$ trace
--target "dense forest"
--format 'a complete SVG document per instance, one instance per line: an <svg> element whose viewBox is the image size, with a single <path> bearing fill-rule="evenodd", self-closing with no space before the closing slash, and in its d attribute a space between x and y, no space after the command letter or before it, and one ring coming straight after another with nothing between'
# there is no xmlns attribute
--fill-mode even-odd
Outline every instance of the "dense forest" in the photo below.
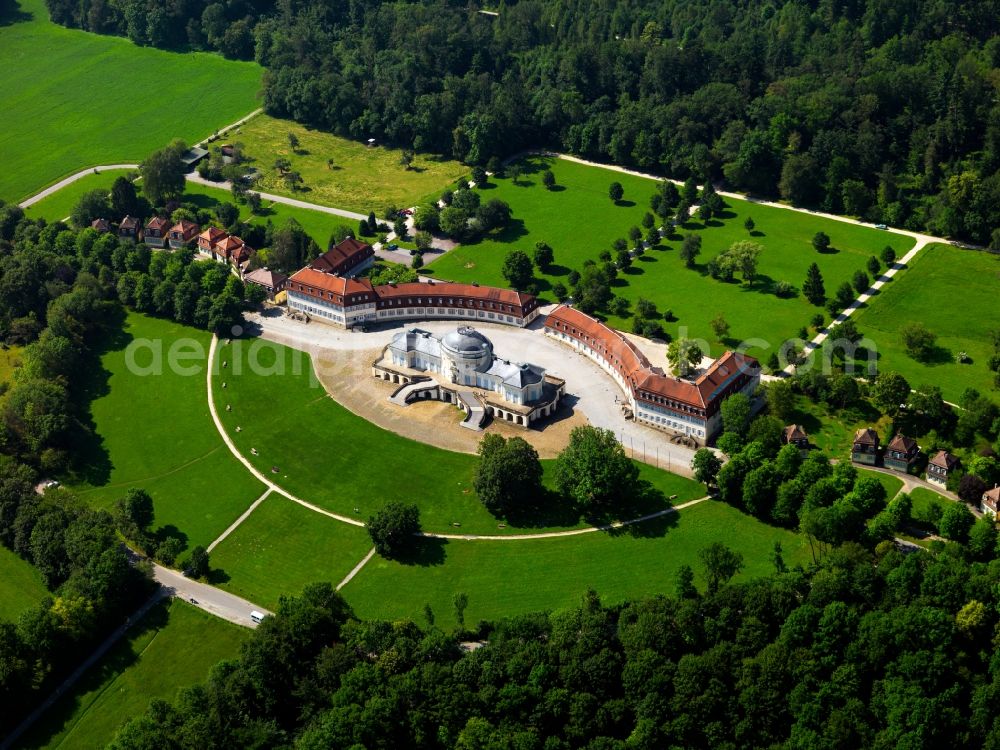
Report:
<svg viewBox="0 0 1000 750"><path fill-rule="evenodd" d="M126 34L139 44L217 49L232 57L254 57L267 68L262 95L268 112L357 139L370 137L483 165L528 147L550 147L685 179L690 175L836 212L1000 246L1000 151L1000 108L997 91L1000 62L1000 2L945 0L660 0L653 2L590 0L529 0L500 6L496 17L445 0L386 3L363 0L334 4L312 0L234 2L119 0L86 3L47 0L54 21L97 31Z"/></svg>
<svg viewBox="0 0 1000 750"><path fill-rule="evenodd" d="M266 619L236 661L219 664L205 683L182 691L173 703L157 701L120 731L111 747L120 750L151 748L459 748L463 750L531 750L657 748L934 748L997 747L1000 737L995 708L1000 692L996 651L998 561L980 562L962 545L951 543L934 554L902 554L888 541L873 553L852 543L833 550L811 571L787 570L777 553L772 577L727 585L726 549L720 545L702 559L709 588L696 591L689 567L680 572L675 594L606 607L591 593L578 607L479 625L476 633L447 634L429 623L358 622L328 583L309 586L301 597L282 600L276 617ZM481 648L465 654L458 641L473 637L487 640Z"/></svg>

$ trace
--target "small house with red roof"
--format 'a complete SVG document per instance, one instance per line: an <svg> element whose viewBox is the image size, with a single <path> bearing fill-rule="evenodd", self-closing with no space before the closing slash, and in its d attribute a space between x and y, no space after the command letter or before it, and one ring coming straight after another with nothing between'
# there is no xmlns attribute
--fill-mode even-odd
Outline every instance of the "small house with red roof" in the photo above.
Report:
<svg viewBox="0 0 1000 750"><path fill-rule="evenodd" d="M958 457L943 450L939 450L928 462L926 477L928 481L935 483L943 487L947 485L947 480L951 473L958 469L960 465L960 461Z"/></svg>
<svg viewBox="0 0 1000 750"><path fill-rule="evenodd" d="M167 243L167 237L171 223L165 218L155 216L147 222L144 233L144 241L147 246L152 248L163 249Z"/></svg>
<svg viewBox="0 0 1000 750"><path fill-rule="evenodd" d="M804 428L797 424L793 424L785 427L782 433L782 443L794 445L803 451L808 450L809 446L809 438L807 433Z"/></svg>
<svg viewBox="0 0 1000 750"><path fill-rule="evenodd" d="M127 214L119 223L118 232L119 239L131 242L137 242L140 236L140 231L141 225L138 219Z"/></svg>
<svg viewBox="0 0 1000 750"><path fill-rule="evenodd" d="M884 467L907 474L914 466L919 454L919 447L916 441L901 434L897 434L886 447L883 459Z"/></svg>
<svg viewBox="0 0 1000 750"><path fill-rule="evenodd" d="M110 232L111 228L110 224L107 220L102 218L97 218L99 219L94 219L91 223L91 228L100 233L106 233Z"/></svg>
<svg viewBox="0 0 1000 750"><path fill-rule="evenodd" d="M169 229L168 240L171 249L181 249L189 245L198 235L199 226L195 223L187 220L182 220Z"/></svg>
<svg viewBox="0 0 1000 750"><path fill-rule="evenodd" d="M879 453L879 438L877 433L872 428L862 428L857 431L853 440L851 454L851 458L852 462L873 466L877 464Z"/></svg>
<svg viewBox="0 0 1000 750"><path fill-rule="evenodd" d="M282 273L270 270L266 268L260 268L246 274L243 280L247 283L259 286L265 290L267 297L270 301L274 301L276 295L284 290L288 280L288 276Z"/></svg>
<svg viewBox="0 0 1000 750"><path fill-rule="evenodd" d="M985 492L982 496L980 506L980 510L984 513L996 517L1000 508L1000 486L999 486Z"/></svg>
<svg viewBox="0 0 1000 750"><path fill-rule="evenodd" d="M199 252L214 258L213 254L218 243L225 238L228 237L228 233L221 229L211 226L209 226L197 236L197 243Z"/></svg>

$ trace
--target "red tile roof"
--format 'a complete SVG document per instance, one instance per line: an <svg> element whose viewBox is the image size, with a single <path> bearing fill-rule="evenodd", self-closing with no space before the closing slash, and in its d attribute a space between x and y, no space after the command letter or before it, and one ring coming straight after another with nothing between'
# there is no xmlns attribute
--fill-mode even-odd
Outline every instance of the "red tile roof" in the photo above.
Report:
<svg viewBox="0 0 1000 750"><path fill-rule="evenodd" d="M564 305L560 305L547 315L546 326L555 328L568 327L567 333L601 353L604 358L613 364L620 375L634 385L637 380L653 372L652 365L641 351L625 336L575 308Z"/></svg>
<svg viewBox="0 0 1000 750"><path fill-rule="evenodd" d="M338 273L349 269L374 254L373 246L352 238L346 238L313 261L309 266L313 269L330 273Z"/></svg>
<svg viewBox="0 0 1000 750"><path fill-rule="evenodd" d="M906 437L901 434L897 434L890 442L887 447L888 450L900 452L907 454L918 451L918 444L913 439Z"/></svg>
<svg viewBox="0 0 1000 750"><path fill-rule="evenodd" d="M507 289L449 282L407 282L405 283L380 285L376 289L381 300L387 300L405 297L463 297L529 308L533 306L535 298L531 295Z"/></svg>
<svg viewBox="0 0 1000 750"><path fill-rule="evenodd" d="M276 289L288 280L288 276L282 273L263 268L259 268L251 272L245 276L245 280L263 286Z"/></svg>
<svg viewBox="0 0 1000 750"><path fill-rule="evenodd" d="M941 449L934 457L930 459L929 464L935 466L942 468L949 471L957 468L960 462L957 457Z"/></svg>
<svg viewBox="0 0 1000 750"><path fill-rule="evenodd" d="M794 424L784 427L783 436L786 443L790 443L794 441L807 440L808 436L805 430L799 425Z"/></svg>
<svg viewBox="0 0 1000 750"><path fill-rule="evenodd" d="M342 296L350 294L365 293L374 293L374 289L368 279L352 279L324 273L311 268L304 268L295 273L289 281Z"/></svg>
<svg viewBox="0 0 1000 750"><path fill-rule="evenodd" d="M220 240L228 236L226 232L213 226L209 226L197 236L199 240L204 240L211 245L215 245Z"/></svg>
<svg viewBox="0 0 1000 750"><path fill-rule="evenodd" d="M879 442L878 434L871 428L861 428L856 432L853 442L856 444L871 445L877 446Z"/></svg>
<svg viewBox="0 0 1000 750"><path fill-rule="evenodd" d="M159 217L152 217L147 223L145 228L163 232L166 232L171 223L165 218Z"/></svg>
<svg viewBox="0 0 1000 750"><path fill-rule="evenodd" d="M139 221L137 218L126 215L119 224L119 231L137 231L139 225Z"/></svg>
<svg viewBox="0 0 1000 750"><path fill-rule="evenodd" d="M196 223L186 220L182 220L169 229L171 233L178 233L187 238L193 236L197 231L199 227Z"/></svg>
<svg viewBox="0 0 1000 750"><path fill-rule="evenodd" d="M713 409L722 398L732 393L740 375L754 375L759 366L755 359L735 352L727 352L717 360L701 375L692 381L667 375L660 369L652 366L648 359L628 338L581 311L562 304L549 314L545 326L566 333L600 354L630 385L635 396L641 400L662 399L701 409Z"/></svg>

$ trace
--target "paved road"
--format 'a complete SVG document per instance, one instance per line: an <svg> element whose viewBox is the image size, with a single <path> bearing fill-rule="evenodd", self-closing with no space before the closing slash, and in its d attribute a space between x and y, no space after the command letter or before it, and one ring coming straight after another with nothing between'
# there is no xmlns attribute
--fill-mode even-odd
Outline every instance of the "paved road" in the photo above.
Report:
<svg viewBox="0 0 1000 750"><path fill-rule="evenodd" d="M210 585L186 578L181 573L154 563L153 568L154 579L163 587L165 594L176 596L216 616L236 624L250 628L256 628L257 624L250 619L250 612L254 610L270 614L265 608Z"/></svg>
<svg viewBox="0 0 1000 750"><path fill-rule="evenodd" d="M221 136L231 130L240 126L264 111L263 108L258 108L237 121L218 130L212 135L195 144L197 147L203 147L216 135Z"/></svg>
<svg viewBox="0 0 1000 750"><path fill-rule="evenodd" d="M257 191L262 199L282 204L329 214L358 221L367 219L367 215L346 210L312 203L288 197ZM224 190L231 190L231 183L227 181L217 182L205 179L196 173L191 173L185 176L189 182L195 183Z"/></svg>
<svg viewBox="0 0 1000 750"><path fill-rule="evenodd" d="M113 164L88 168L67 177L53 185L30 197L18 204L22 208L26 208L40 201L65 187L82 178L97 172L120 169L137 169L139 164Z"/></svg>

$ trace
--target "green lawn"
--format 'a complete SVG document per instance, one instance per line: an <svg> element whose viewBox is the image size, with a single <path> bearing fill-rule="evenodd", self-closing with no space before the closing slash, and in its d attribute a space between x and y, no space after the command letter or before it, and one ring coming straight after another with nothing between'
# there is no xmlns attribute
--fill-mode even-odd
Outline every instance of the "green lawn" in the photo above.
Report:
<svg viewBox="0 0 1000 750"><path fill-rule="evenodd" d="M152 699L173 699L178 689L203 681L217 661L236 657L242 644L249 636L250 631L217 618L183 602L175 601L158 605L139 623L94 667L88 671L72 691L58 701L19 744L20 748L63 748L76 750L104 748L122 723L144 711Z"/></svg>
<svg viewBox="0 0 1000 750"><path fill-rule="evenodd" d="M810 444L825 452L829 457L839 459L849 459L854 435L859 428L873 427L883 439L890 434L892 427L892 418L882 415L869 402L861 400L849 409L833 411L824 404L814 401L804 395L796 395L795 400L795 409L786 421L801 425L809 435Z"/></svg>
<svg viewBox="0 0 1000 750"><path fill-rule="evenodd" d="M471 455L443 450L399 436L374 425L337 404L314 378L308 354L261 340L242 340L220 347L218 356L230 364L217 372L215 393L217 409L228 433L244 455L265 473L278 468L272 479L300 498L345 515L366 519L387 500L403 499L419 505L423 527L430 531L458 531L475 534L517 533L529 529L573 528L584 524L577 513L549 500L540 510L509 521L507 528L498 528L497 520L483 508L471 487L477 459ZM679 502L703 495L702 485L640 463L641 474L654 491L623 513L625 518L665 507L669 496L677 493ZM250 358L260 365L256 373L247 365Z"/></svg>
<svg viewBox="0 0 1000 750"><path fill-rule="evenodd" d="M85 176L27 208L25 212L29 218L44 218L50 222L60 221L69 217L77 203L84 194L92 190L103 189L110 193L112 185L117 177L129 174L130 170L109 170ZM116 221L123 217L106 217Z"/></svg>
<svg viewBox="0 0 1000 750"><path fill-rule="evenodd" d="M294 207L278 203L265 202L261 214L257 215L252 214L246 205L240 206L241 211L240 216L243 221L263 225L270 221L277 227L281 227L290 219L294 218L317 243L321 249L327 249L334 228L340 225L347 225L356 230L356 221L318 211ZM182 201L193 203L199 207L213 210L218 204L223 202L234 203L232 195L229 191L188 182Z"/></svg>
<svg viewBox="0 0 1000 750"><path fill-rule="evenodd" d="M573 605L588 588L594 588L608 604L642 596L674 592L677 569L686 563L695 569L700 587L704 586L698 552L713 541L720 541L743 554L745 566L741 578L772 573L770 558L775 540L781 542L786 564L806 563L810 560L807 540L795 533L763 524L721 502L706 501L659 521L646 523L620 534L595 533L567 538L510 542L423 541L416 560L400 563L376 557L341 591L361 618L410 619L423 622L423 606L430 603L438 624L447 627L455 623L452 599L455 593L467 593L469 602L464 618L470 626L481 620Z"/></svg>
<svg viewBox="0 0 1000 750"><path fill-rule="evenodd" d="M6 547L0 546L0 620L16 621L22 612L35 605L49 593L38 570Z"/></svg>
<svg viewBox="0 0 1000 750"><path fill-rule="evenodd" d="M886 491L886 496L887 500L892 499L903 487L903 482L900 478L880 472L868 470L858 467L859 476L868 476L877 480L883 487Z"/></svg>
<svg viewBox="0 0 1000 750"><path fill-rule="evenodd" d="M224 541L212 553L213 574L219 586L271 609L276 609L279 597L283 595L295 595L309 582L328 581L336 586L373 546L366 530L326 517L276 494L272 494Z"/></svg>
<svg viewBox="0 0 1000 750"><path fill-rule="evenodd" d="M93 165L138 161L176 136L194 143L255 109L262 68L254 63L229 61L217 55L204 53L177 53L136 46L126 39L71 30L50 23L43 0L20 0L20 11L31 17L0 28L0 65L6 71L0 93L0 154L4 155L0 181L0 198L16 202L68 174Z"/></svg>
<svg viewBox="0 0 1000 750"><path fill-rule="evenodd" d="M384 208L390 204L402 207L413 205L427 194L438 194L469 170L456 161L424 154L417 155L410 170L400 164L401 150L381 146L368 148L365 144L307 128L293 121L277 119L261 115L246 124L231 139L240 142L263 176L260 188L266 192L283 194L319 204L366 213L372 209L381 216ZM292 170L302 174L305 189L291 192L272 166L278 157L289 159ZM300 143L296 153L292 152L288 140L288 133L295 133ZM334 159L334 169L328 166L328 159Z"/></svg>
<svg viewBox="0 0 1000 750"><path fill-rule="evenodd" d="M169 321L133 314L127 318L124 332L111 343L102 358L102 371L94 373L89 387L95 396L91 408L96 439L83 446L85 471L68 484L88 503L107 508L130 486L144 487L153 496L155 511L154 527L174 526L189 537L189 545L208 544L262 493L263 488L227 450L209 415L204 370L210 334ZM165 365L162 374L141 375L129 370L128 363L131 357L138 366L148 366L153 359L148 349L139 349L130 357L128 347L146 339L162 349L165 364L172 346L182 339L201 352L200 358L181 363L198 371L188 377Z"/></svg>
<svg viewBox="0 0 1000 750"><path fill-rule="evenodd" d="M889 243L901 255L913 245L911 239L788 210L728 199L729 210L707 227L693 220L680 233L701 232L704 244L697 269L686 269L679 257L680 234L637 259L626 273L620 273L612 292L633 302L642 296L655 302L661 312L670 309L678 320L665 326L670 335L683 334L716 342L708 323L721 312L731 325L727 346L755 336L774 347L800 330L819 309L811 305L801 296L782 300L773 293L773 284L785 280L799 290L812 261L820 265L828 295ZM516 247L530 253L539 240L554 247L556 265L537 281L543 294L572 270L580 270L585 259L594 259L617 238L626 236L630 226L639 225L655 187L654 181L562 160L534 158L527 163L526 174L515 186L510 179L495 180L495 186L482 191L482 199L501 198L511 205L515 221L497 237L461 247L437 259L428 267L436 278L505 285L500 270L507 251ZM738 283L723 283L708 276L704 263L738 240L754 239L765 247L759 262L759 277L752 289ZM811 246L812 235L821 230L831 237L834 251L819 255ZM539 170L551 166L561 190L547 192L541 184ZM608 199L608 186L613 180L623 183L625 200L617 206ZM631 320L610 316L608 321L616 327L631 328ZM743 223L751 215L756 224L755 237L749 237ZM769 353L763 342L750 347L751 353Z"/></svg>
<svg viewBox="0 0 1000 750"><path fill-rule="evenodd" d="M910 268L899 276L857 316L857 324L861 332L874 341L879 355L878 365L881 370L893 370L902 374L912 386L933 385L940 387L946 399L957 402L965 388L975 387L985 394L996 394L987 362L994 351L990 333L1000 329L1000 306L992 303L1000 283L1000 256L937 244L928 246L918 253ZM925 364L908 357L899 332L909 322L923 322L937 337L937 349L931 361ZM970 364L959 364L955 359L959 351L965 351L972 360Z"/></svg>

